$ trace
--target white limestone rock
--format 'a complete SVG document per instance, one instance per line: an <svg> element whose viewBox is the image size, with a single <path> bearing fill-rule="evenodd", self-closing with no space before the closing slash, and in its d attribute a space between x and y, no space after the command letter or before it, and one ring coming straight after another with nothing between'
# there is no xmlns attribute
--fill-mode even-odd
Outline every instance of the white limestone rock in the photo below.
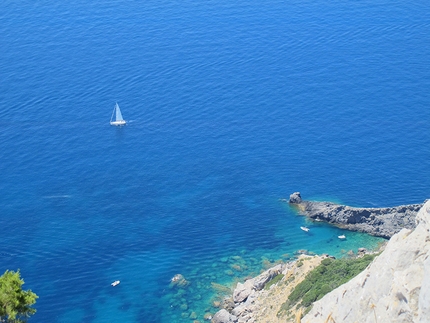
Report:
<svg viewBox="0 0 430 323"><path fill-rule="evenodd" d="M267 270L258 276L253 279L253 286L255 290L259 290L263 289L267 282L268 282L276 276L282 272L283 267L282 263L277 265Z"/></svg>
<svg viewBox="0 0 430 323"><path fill-rule="evenodd" d="M264 288L265 284L272 279L277 275L281 273L284 267L281 263L267 270L254 278L246 280L243 284L239 282L236 287L233 293L233 300L236 304L244 302L251 294L252 292L256 290L258 291Z"/></svg>
<svg viewBox="0 0 430 323"><path fill-rule="evenodd" d="M233 293L233 301L236 303L240 303L247 299L250 294L251 294L253 287L253 279L248 279L250 280L246 280L243 284L239 282L236 287Z"/></svg>
<svg viewBox="0 0 430 323"><path fill-rule="evenodd" d="M222 309L215 314L211 321L211 323L233 323L237 322L237 317L229 313L224 309Z"/></svg>

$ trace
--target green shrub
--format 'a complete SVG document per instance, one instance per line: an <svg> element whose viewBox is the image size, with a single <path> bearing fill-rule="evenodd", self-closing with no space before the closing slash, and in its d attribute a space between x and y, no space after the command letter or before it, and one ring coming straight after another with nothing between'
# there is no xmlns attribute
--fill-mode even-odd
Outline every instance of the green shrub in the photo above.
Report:
<svg viewBox="0 0 430 323"><path fill-rule="evenodd" d="M284 276L283 274L279 274L276 276L265 285L264 289L267 290L274 284L278 283Z"/></svg>
<svg viewBox="0 0 430 323"><path fill-rule="evenodd" d="M326 258L322 260L321 264L325 266L327 266L333 262L334 260L331 258Z"/></svg>
<svg viewBox="0 0 430 323"><path fill-rule="evenodd" d="M6 270L4 274L0 278L0 322L6 322L15 323L26 322L31 315L35 314L36 310L31 306L36 303L37 295L30 290L23 290L22 287L24 281L20 276L20 271L12 271Z"/></svg>
<svg viewBox="0 0 430 323"><path fill-rule="evenodd" d="M328 258L324 259L318 267L311 271L301 283L297 285L288 298L288 306L293 306L302 300L300 306L309 307L315 301L320 299L329 292L350 280L366 268L376 255L365 255L364 257L352 259L339 259L335 260Z"/></svg>

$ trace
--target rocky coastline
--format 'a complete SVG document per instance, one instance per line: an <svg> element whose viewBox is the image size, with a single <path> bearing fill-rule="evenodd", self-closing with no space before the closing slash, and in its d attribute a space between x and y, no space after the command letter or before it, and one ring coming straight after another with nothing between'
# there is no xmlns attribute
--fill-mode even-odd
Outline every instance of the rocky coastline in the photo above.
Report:
<svg viewBox="0 0 430 323"><path fill-rule="evenodd" d="M365 270L345 284L332 291L314 303L312 309L300 321L304 323L322 323L330 321L337 322L373 322L424 323L430 321L430 206L429 199L416 215L416 226L415 230L403 229L394 235L389 241L385 249Z"/></svg>
<svg viewBox="0 0 430 323"><path fill-rule="evenodd" d="M416 226L416 215L424 203L418 204L403 205L395 207L377 208L360 208L347 206L329 202L307 201L301 198L300 192L296 192L291 194L288 202L298 213L316 221L323 221L348 230L362 232L388 239L404 228L413 230Z"/></svg>
<svg viewBox="0 0 430 323"><path fill-rule="evenodd" d="M367 305L376 300L370 299L378 293L391 297L390 290L401 291L394 293L392 297L395 304L403 303L401 310L408 313L407 318L398 322L412 322L411 317L416 317L429 310L419 299L423 298L427 303L429 295L427 291L420 293L422 277L428 277L430 265L423 265L422 259L427 259L430 240L429 233L430 200L425 204L415 204L386 208L356 208L328 202L303 201L299 192L292 193L288 201L299 213L317 221L324 221L352 231L359 231L386 238L393 237L394 241L389 243L387 249L375 261L379 262L373 266L373 270L367 270L351 283L356 290L359 284L363 289L369 277L375 277L375 284L365 288L371 288L370 292L366 290L360 293L369 293L370 300L362 301L363 306L355 309L354 301L358 296L356 291L352 296L351 302L343 306L345 312L335 310L338 306L339 299L350 289L342 286L328 294L314 306L313 311L303 318L300 311L294 314L295 318L291 317L291 322L312 322L318 317L317 321L325 322L336 315L338 320L341 315L356 311L363 313L355 317L351 316L349 321L353 321L359 316L365 320L376 313L374 307ZM284 264L279 264L256 277L247 280L243 283L238 283L229 301L224 303L231 305L216 313L211 322L216 323L236 323L281 322L278 317L282 302L297 284L328 255L318 256L311 256L301 255L298 260ZM403 241L418 225L420 233L413 235L413 247ZM397 314L393 312L389 314L381 311L380 317L395 319ZM385 276L389 278L383 285L388 290L382 290L379 285ZM391 276L399 277L405 275L401 280L401 287ZM380 308L387 308L388 297L380 304ZM402 261L406 254L411 258L409 263ZM387 269L387 275L381 276L379 272ZM383 269L383 263L390 263L389 268ZM424 285L429 286L428 280L423 281ZM415 282L414 275L421 280ZM413 285L408 279L414 280ZM420 248L424 252L417 252ZM411 253L406 249L411 248ZM400 274L395 274L397 269Z"/></svg>
<svg viewBox="0 0 430 323"><path fill-rule="evenodd" d="M261 274L242 283L238 283L231 298L225 301L224 305L229 304L216 313L212 319L211 323L244 323L269 322L273 323L280 322L284 322L285 317L278 317L279 305L285 302L292 289L303 280L308 272L320 264L328 255L318 256L303 255L296 260L288 263L279 264L274 267L267 270Z"/></svg>

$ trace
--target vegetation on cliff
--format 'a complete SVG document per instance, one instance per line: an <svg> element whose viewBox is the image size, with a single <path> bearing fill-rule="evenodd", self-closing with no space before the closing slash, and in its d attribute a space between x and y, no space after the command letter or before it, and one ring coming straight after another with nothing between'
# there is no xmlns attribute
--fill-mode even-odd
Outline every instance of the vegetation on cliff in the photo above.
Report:
<svg viewBox="0 0 430 323"><path fill-rule="evenodd" d="M300 307L310 308L311 304L320 299L325 295L351 279L364 270L372 261L376 255L366 255L362 257L351 259L339 259L335 260L330 258L324 259L319 266L318 266L309 273L303 281L296 286L289 296L287 301L281 306L280 312L287 311L295 306Z"/></svg>

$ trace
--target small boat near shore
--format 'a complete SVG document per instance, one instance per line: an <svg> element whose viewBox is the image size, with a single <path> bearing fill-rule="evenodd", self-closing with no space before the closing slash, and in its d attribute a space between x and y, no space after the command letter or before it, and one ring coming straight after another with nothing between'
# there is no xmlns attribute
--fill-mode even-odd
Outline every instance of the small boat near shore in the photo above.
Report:
<svg viewBox="0 0 430 323"><path fill-rule="evenodd" d="M306 232L309 232L310 230L310 229L304 226L301 226L300 229Z"/></svg>
<svg viewBox="0 0 430 323"><path fill-rule="evenodd" d="M120 282L121 281L117 280L113 282L112 281L111 286L113 286L114 287L120 284Z"/></svg>
<svg viewBox="0 0 430 323"><path fill-rule="evenodd" d="M346 236L344 235L339 235L338 238L342 240L346 239Z"/></svg>

